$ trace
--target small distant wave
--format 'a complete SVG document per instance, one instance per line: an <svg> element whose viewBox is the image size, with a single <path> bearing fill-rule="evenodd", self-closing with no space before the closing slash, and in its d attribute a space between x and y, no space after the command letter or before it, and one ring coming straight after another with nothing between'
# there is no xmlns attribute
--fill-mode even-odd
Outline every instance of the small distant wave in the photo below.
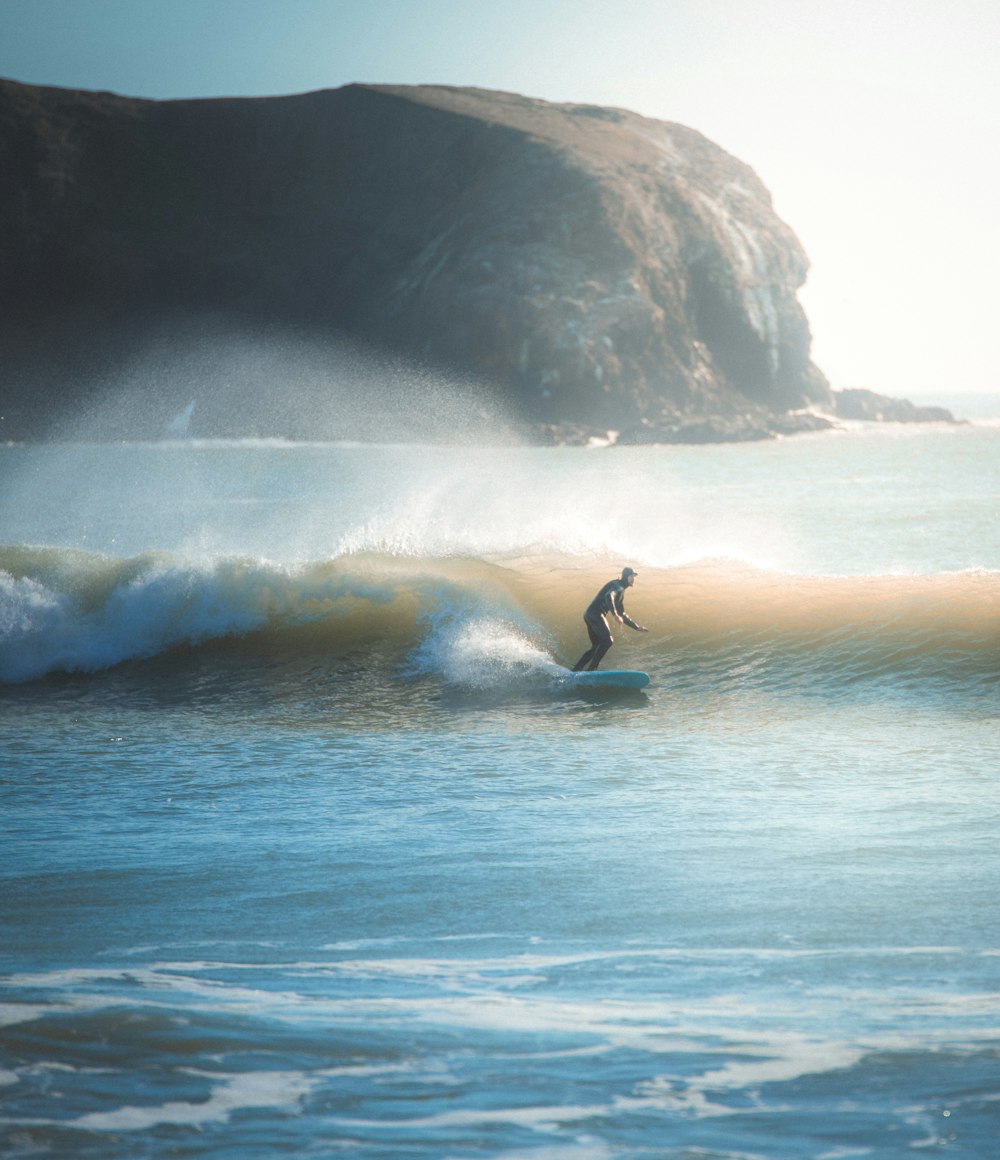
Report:
<svg viewBox="0 0 1000 1160"><path fill-rule="evenodd" d="M505 560L455 556L426 559L368 552L293 565L231 556L196 561L166 553L148 553L122 560L68 549L0 547L0 681L16 684L58 672L92 672L178 650L235 646L265 656L304 652L332 657L377 651L397 657L403 670L471 689L551 680L586 647L581 610L617 564L549 554ZM903 681L1000 682L1000 572L982 570L914 576L807 577L767 571L731 561L706 561L665 569L645 568L628 602L633 615L651 629L647 637L627 634L629 663L679 682L843 684L886 676Z"/></svg>

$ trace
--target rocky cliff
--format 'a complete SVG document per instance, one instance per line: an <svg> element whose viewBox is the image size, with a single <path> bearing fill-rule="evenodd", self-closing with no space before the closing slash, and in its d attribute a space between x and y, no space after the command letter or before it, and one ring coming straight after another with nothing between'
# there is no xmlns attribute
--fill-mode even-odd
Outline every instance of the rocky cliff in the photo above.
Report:
<svg viewBox="0 0 1000 1160"><path fill-rule="evenodd" d="M547 103L509 94L439 87L358 86L280 98L156 102L0 82L0 339L4 368L1 438L31 437L129 359L153 332L162 343L198 327L197 318L228 319L253 334L296 333L321 346L351 343L475 381L504 400L521 422L552 438L613 427L629 440L755 438L820 422L792 411L832 401L828 385L810 360L808 324L795 296L808 268L804 253L752 170L690 129L615 109ZM212 382L158 385L147 412L160 417L185 395L211 396ZM252 407L212 409L209 397L199 411L213 434L240 434ZM290 396L273 434L297 434L305 419ZM329 423L310 434L342 434Z"/></svg>

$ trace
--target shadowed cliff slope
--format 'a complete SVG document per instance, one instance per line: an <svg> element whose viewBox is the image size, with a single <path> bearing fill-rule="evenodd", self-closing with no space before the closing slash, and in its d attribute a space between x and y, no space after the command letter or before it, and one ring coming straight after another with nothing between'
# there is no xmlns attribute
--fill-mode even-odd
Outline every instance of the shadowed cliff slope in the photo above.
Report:
<svg viewBox="0 0 1000 1160"><path fill-rule="evenodd" d="M795 295L807 272L804 254L753 171L690 129L613 109L553 104L504 93L437 87L354 86L290 97L158 102L0 82L0 340L3 344L5 432L8 438L36 434L155 334L162 347L198 329L198 319L233 320L251 334L300 334L321 348L350 342L480 382L526 423L622 429L628 438L746 438L809 423L786 411L831 398L825 379L809 360L809 328ZM213 434L238 434L252 408L212 407L208 397L201 410ZM279 434L295 434L305 420L290 387ZM177 405L165 382L149 401L153 412ZM183 388L210 397L211 382Z"/></svg>

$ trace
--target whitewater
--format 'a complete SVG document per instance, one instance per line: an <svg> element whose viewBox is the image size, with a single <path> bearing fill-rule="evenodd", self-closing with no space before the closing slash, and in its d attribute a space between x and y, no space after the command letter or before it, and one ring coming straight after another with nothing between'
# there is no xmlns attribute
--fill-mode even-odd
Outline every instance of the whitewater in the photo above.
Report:
<svg viewBox="0 0 1000 1160"><path fill-rule="evenodd" d="M174 437L147 443L71 442L0 447L0 924L0 1148L4 1155L474 1157L893 1158L925 1153L988 1158L1000 1153L1000 941L999 937L1000 429L1000 405L970 425L866 425L755 445L562 448L204 440ZM639 572L627 609L650 633L618 628L604 667L643 668L653 679L646 690L575 690L565 671L588 645L581 613L599 586L628 564Z"/></svg>

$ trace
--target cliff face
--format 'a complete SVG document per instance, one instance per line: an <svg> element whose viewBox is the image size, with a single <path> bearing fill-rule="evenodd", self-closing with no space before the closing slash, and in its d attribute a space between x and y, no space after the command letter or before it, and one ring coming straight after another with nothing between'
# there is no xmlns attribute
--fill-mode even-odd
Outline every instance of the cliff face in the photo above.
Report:
<svg viewBox="0 0 1000 1160"><path fill-rule="evenodd" d="M729 424L735 438L768 426L787 410L830 399L828 386L810 361L808 325L795 295L806 273L806 258L753 171L690 129L613 109L562 105L467 88L357 86L284 98L154 102L0 82L0 335L7 367L3 408L24 426L6 437L25 435L71 399L89 369L115 361L102 335L137 335L165 314L225 314L251 326L289 326L320 340L351 340L476 378L511 401L527 422L615 427L636 438L666 437L707 422Z"/></svg>

